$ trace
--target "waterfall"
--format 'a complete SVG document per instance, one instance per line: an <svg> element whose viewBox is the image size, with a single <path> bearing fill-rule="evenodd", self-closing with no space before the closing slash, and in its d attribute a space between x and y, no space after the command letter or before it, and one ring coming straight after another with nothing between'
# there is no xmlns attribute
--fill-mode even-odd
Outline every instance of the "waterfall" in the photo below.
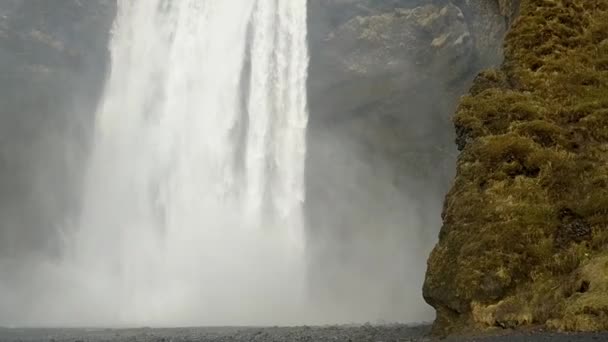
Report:
<svg viewBox="0 0 608 342"><path fill-rule="evenodd" d="M96 134L87 176L78 231L71 244L71 256L77 270L86 275L73 287L88 297L85 305L100 308L96 321L169 325L278 324L296 322L297 308L302 291L304 239L303 224L305 137L307 123L306 86L308 55L306 40L306 0L180 0L120 0L111 46L111 71L96 119Z"/></svg>

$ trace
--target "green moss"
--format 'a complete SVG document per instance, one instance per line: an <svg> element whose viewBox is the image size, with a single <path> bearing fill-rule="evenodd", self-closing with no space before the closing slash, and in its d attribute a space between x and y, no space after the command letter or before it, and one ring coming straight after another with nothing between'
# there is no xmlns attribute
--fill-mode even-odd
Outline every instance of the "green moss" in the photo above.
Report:
<svg viewBox="0 0 608 342"><path fill-rule="evenodd" d="M565 298L562 307L563 311L561 315L550 323L553 327L563 330L588 331L603 331L608 329L608 272L605 271L608 267L608 258L605 254L601 254L583 261L581 266L573 275L568 284L564 286L565 290L564 294Z"/></svg>
<svg viewBox="0 0 608 342"><path fill-rule="evenodd" d="M583 274L597 272L595 283L608 284L608 267L598 268L598 261L608 243L608 96L608 0L522 0L519 17L505 39L505 65L499 70L487 70L477 78L469 95L463 98L454 118L463 150L459 159L457 177L447 197L443 215L444 221L439 243L429 258L424 293L426 300L438 309L437 331L463 330L467 326L486 327L491 325L514 327L530 324L545 324L551 328L571 330L595 330L608 328L608 297L599 290L587 295L579 293Z"/></svg>
<svg viewBox="0 0 608 342"><path fill-rule="evenodd" d="M567 147L568 143L566 137L567 133L564 129L552 122L545 120L533 120L511 125L511 131L518 135L532 139L535 142L543 147L550 148L548 147L558 146Z"/></svg>
<svg viewBox="0 0 608 342"><path fill-rule="evenodd" d="M533 120L546 114L540 100L534 98L530 95L507 90L498 89L494 88L483 91L476 96L465 96L461 101L460 106L454 120L456 125L463 127L472 132L472 137L477 137L492 134L499 134L507 131L511 123L524 120Z"/></svg>

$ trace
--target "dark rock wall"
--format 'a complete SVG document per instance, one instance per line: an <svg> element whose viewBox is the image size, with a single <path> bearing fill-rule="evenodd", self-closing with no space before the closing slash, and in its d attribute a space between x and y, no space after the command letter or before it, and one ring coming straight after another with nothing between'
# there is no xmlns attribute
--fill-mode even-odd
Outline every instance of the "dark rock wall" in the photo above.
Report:
<svg viewBox="0 0 608 342"><path fill-rule="evenodd" d="M348 319L424 320L432 318L432 313L420 297L426 257L435 242L441 222L440 214L443 200L452 179L456 155L455 134L451 118L458 97L466 92L472 79L480 69L500 63L502 56L502 39L509 21L498 1L419 1L311 0L309 18L311 57L309 84L310 121L308 139L307 182L307 213L310 245L314 252L311 266L312 290L342 316Z"/></svg>
<svg viewBox="0 0 608 342"><path fill-rule="evenodd" d="M112 0L2 0L0 7L0 257L24 257L23 253L56 253L62 230L70 224L62 221L68 212L76 209L79 182L84 166L84 158L90 138L96 104L101 92L108 65L108 41L116 3Z"/></svg>

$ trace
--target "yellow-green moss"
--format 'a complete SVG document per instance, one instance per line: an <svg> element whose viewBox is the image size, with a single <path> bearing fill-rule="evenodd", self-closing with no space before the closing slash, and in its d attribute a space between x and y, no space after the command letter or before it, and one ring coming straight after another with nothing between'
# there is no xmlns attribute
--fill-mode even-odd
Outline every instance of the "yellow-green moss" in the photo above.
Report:
<svg viewBox="0 0 608 342"><path fill-rule="evenodd" d="M608 287L608 262L600 269L598 256L608 243L608 0L521 0L520 15L507 35L505 45L505 61L501 69L485 71L477 79L469 95L463 98L454 119L462 152L459 158L457 177L445 203L440 241L429 258L424 293L426 300L437 309L436 331L445 332L490 326L513 327L534 324L544 324L551 328L570 330L596 330L608 328L608 297L602 286ZM588 295L580 293L581 274L591 273L596 272Z"/></svg>

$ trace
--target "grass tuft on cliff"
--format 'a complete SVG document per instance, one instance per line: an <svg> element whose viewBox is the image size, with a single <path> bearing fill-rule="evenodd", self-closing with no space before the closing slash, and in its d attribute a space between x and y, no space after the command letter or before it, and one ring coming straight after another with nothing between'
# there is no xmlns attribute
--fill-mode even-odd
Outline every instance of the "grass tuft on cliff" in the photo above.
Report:
<svg viewBox="0 0 608 342"><path fill-rule="evenodd" d="M521 0L519 16L505 39L505 64L499 69L483 71L477 78L469 95L463 97L454 119L461 153L455 182L446 199L440 241L430 256L424 290L425 299L437 309L436 332L443 333L494 327L515 328L527 325L541 325L560 330L593 331L608 329L608 198L608 0Z"/></svg>

